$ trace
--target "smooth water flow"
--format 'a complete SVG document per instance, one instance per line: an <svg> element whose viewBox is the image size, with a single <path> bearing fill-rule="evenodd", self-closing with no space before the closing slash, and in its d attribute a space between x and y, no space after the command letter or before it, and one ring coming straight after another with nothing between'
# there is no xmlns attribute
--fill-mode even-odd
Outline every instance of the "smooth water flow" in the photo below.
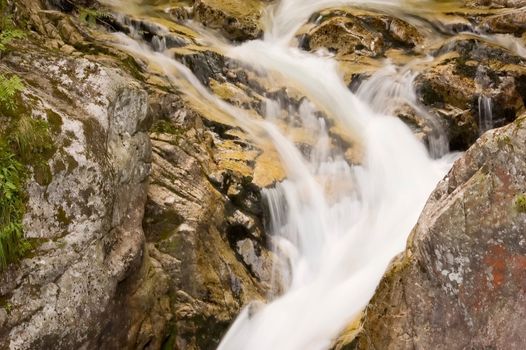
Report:
<svg viewBox="0 0 526 350"><path fill-rule="evenodd" d="M362 83L357 92L358 98L372 108L374 112L390 115L396 115L400 108L405 106L410 108L417 115L424 119L431 129L427 141L430 154L433 158L439 158L449 153L449 141L444 127L419 103L414 87L414 80L418 74L410 68L415 62L411 64L401 68L388 64L383 68L378 70L366 81Z"/></svg>
<svg viewBox="0 0 526 350"><path fill-rule="evenodd" d="M277 101L268 101L266 120L251 118L246 112L219 99L202 86L189 69L161 52L155 52L122 34L115 35L124 48L163 69L165 74L175 83L181 78L192 86L184 92L207 102L227 114L257 142L271 140L287 172L287 180L263 191L270 210L270 234L277 254L282 260L275 265L281 277L275 281L286 291L281 295L270 295L268 303L249 306L242 311L219 346L219 350L320 350L330 348L338 334L360 314L371 298L391 259L405 248L406 240L432 190L448 168L451 159L432 160L424 146L399 119L390 115L401 103L412 103L417 107L412 86L413 74L410 70L399 72L388 67L378 73L381 79L374 79L356 96L347 88L334 61L289 47L291 35L313 12L328 6L351 1L284 0L269 13L266 39L249 42L229 49L229 55L258 69L280 75L291 85L308 97L299 107L277 106ZM294 114L293 119L317 141L306 151L297 147L287 133L280 116L272 106L284 108ZM340 126L362 156L351 164L332 139L329 125ZM164 43L159 39L151 45L158 51L164 50Z"/></svg>
<svg viewBox="0 0 526 350"><path fill-rule="evenodd" d="M493 123L492 102L492 98L484 95L480 95L478 99L478 105L479 129L481 134L486 131L494 127Z"/></svg>
<svg viewBox="0 0 526 350"><path fill-rule="evenodd" d="M349 91L343 82L334 61L309 54L282 44L288 41L288 28L280 23L295 23L297 13L283 10L279 16L293 15L290 22L280 17L265 41L253 41L232 49L230 55L269 71L277 72L308 96L311 101L332 118L346 127L348 133L365 150L362 164L351 167L344 160L341 153L328 151L326 130L321 119L317 127L308 108L300 112L304 127L314 126L318 130L320 142L311 150L315 157L302 157L299 151L290 149L286 153L295 154L294 161L304 163L301 173L290 173L288 179L265 193L271 209L272 233L279 253L289 260L285 271L286 293L264 306L244 309L221 343L219 350L270 349L284 350L327 349L345 326L360 314L369 301L391 259L405 247L406 239L428 196L447 167L431 160L424 147L401 121L385 114L398 104L397 97L408 102L414 101L412 87L405 84L392 85L378 95L379 99L373 97L360 99ZM297 1L282 1L280 7L297 6ZM284 164L294 164L293 160L281 153ZM304 1L305 8L316 5L313 1ZM280 138L273 135L274 142L279 149Z"/></svg>

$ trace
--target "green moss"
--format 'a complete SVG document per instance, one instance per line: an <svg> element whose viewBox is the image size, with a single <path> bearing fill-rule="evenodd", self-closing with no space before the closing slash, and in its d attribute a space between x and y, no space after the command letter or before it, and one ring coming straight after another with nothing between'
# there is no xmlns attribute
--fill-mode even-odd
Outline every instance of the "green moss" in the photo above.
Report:
<svg viewBox="0 0 526 350"><path fill-rule="evenodd" d="M515 209L520 213L526 213L526 194L521 194L517 196L515 200Z"/></svg>
<svg viewBox="0 0 526 350"><path fill-rule="evenodd" d="M524 121L526 121L526 116L521 117L517 118L514 122L516 129L521 129L523 126Z"/></svg>
<svg viewBox="0 0 526 350"><path fill-rule="evenodd" d="M49 109L47 110L46 111L47 119L49 126L49 130L54 134L58 134L61 132L63 123L61 118L60 115L53 111Z"/></svg>
<svg viewBox="0 0 526 350"><path fill-rule="evenodd" d="M174 141L177 141L182 134L183 132L182 130L169 121L161 119L157 121L152 125L151 132L156 133L158 133L174 135Z"/></svg>
<svg viewBox="0 0 526 350"><path fill-rule="evenodd" d="M63 227L67 227L72 223L72 219L70 218L62 207L60 207L56 216L57 220L62 226Z"/></svg>
<svg viewBox="0 0 526 350"><path fill-rule="evenodd" d="M499 146L499 147L503 148L504 146L508 146L512 148L513 148L513 145L511 137L508 135L504 135L502 136L498 136L497 138L497 142Z"/></svg>
<svg viewBox="0 0 526 350"><path fill-rule="evenodd" d="M48 186L52 181L52 174L51 169L48 163L40 160L33 165L33 172L35 180L39 185L44 186Z"/></svg>
<svg viewBox="0 0 526 350"><path fill-rule="evenodd" d="M140 81L144 81L144 79L142 75L142 70L141 68L134 58L130 56L126 58L121 60L121 62L123 65L126 71L130 74L136 79Z"/></svg>
<svg viewBox="0 0 526 350"><path fill-rule="evenodd" d="M164 350L171 350L176 349L176 344L177 330L175 324L170 327L169 335L163 343L161 349Z"/></svg>

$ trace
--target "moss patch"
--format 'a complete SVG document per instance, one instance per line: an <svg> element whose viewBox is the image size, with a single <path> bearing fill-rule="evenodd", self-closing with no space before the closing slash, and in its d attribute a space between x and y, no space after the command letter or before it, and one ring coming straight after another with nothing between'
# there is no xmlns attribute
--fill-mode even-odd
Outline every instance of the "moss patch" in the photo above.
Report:
<svg viewBox="0 0 526 350"><path fill-rule="evenodd" d="M181 134L181 130L172 123L169 121L161 119L161 120L156 121L153 125L151 129L151 132L158 133L163 133L175 135L179 135Z"/></svg>
<svg viewBox="0 0 526 350"><path fill-rule="evenodd" d="M521 194L516 197L514 205L515 205L515 209L520 213L526 213L526 194Z"/></svg>

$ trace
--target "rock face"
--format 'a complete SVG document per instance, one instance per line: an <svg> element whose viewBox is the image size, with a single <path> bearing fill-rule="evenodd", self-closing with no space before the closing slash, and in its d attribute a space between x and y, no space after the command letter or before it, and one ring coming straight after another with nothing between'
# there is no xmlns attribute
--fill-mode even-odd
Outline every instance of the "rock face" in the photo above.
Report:
<svg viewBox="0 0 526 350"><path fill-rule="evenodd" d="M285 178L275 152L255 143L215 104L184 94L185 84L176 89L163 71L106 43L116 39L106 31L127 28L115 18L103 17L99 28L79 20L79 12L93 5L90 16L97 16L98 2L90 0L7 1L28 35L0 57L0 74L18 74L26 87L21 97L31 118L49 123L55 150L45 165L51 177L43 179L35 169L30 169L24 225L26 237L38 243L32 252L0 274L0 349L215 349L222 335L241 307L254 300L262 300L271 290L273 256L265 233L262 189ZM524 117L508 127L484 135L457 164L435 192L415 230L408 252L392 266L368 311L360 337L347 347L366 349L438 348L488 347L517 349L524 343L525 289L525 136ZM431 54L436 60L419 68L416 80L419 103L447 129L452 149L467 149L479 135L479 97L491 98L497 127L513 121L525 109L526 94L525 61L517 53L489 41L460 36L433 46L411 21L355 8L324 11L303 29L299 41L304 50L328 49L342 65L346 81L353 89L380 67L386 57L403 66L410 56ZM254 71L236 64L217 48L205 47L197 30L177 22L192 19L236 42L262 36L261 11L269 2L255 0L245 1L198 0L171 2L159 25L146 16L126 18L144 40L166 45L172 55L193 72L206 89L247 113L248 118L260 118L270 109L293 122L306 99L291 87L275 88L279 77L261 78ZM513 33L517 38L524 33L523 0L509 1L470 1L471 6L517 7L510 12L470 12L465 21L437 25L444 34L477 26L486 33ZM433 131L415 108L405 105L398 114L423 134ZM356 152L334 121L327 119L333 147ZM316 137L290 123L290 136L308 152ZM267 106L267 99L286 102L281 106ZM360 157L348 156L350 164ZM153 9L162 1L151 1Z"/></svg>
<svg viewBox="0 0 526 350"><path fill-rule="evenodd" d="M408 251L396 260L379 287L364 319L364 330L348 349L462 349L471 348L522 349L526 343L526 274L526 243L525 239L526 211L523 205L526 189L526 114L509 126L486 133L455 164L453 168L431 196L409 241Z"/></svg>
<svg viewBox="0 0 526 350"><path fill-rule="evenodd" d="M459 38L447 43L435 52L437 59L416 78L416 88L421 102L446 122L451 149L456 150L464 150L476 140L480 132L488 128L501 126L514 120L516 116L524 107L526 96L523 87L526 81L525 60L501 47L475 39ZM491 125L484 125L485 121L481 119L485 112L483 102L484 98L491 102Z"/></svg>
<svg viewBox="0 0 526 350"><path fill-rule="evenodd" d="M49 161L50 181L42 182L34 175L27 183L27 207L24 223L26 237L39 242L29 256L1 273L0 348L21 349L106 349L141 348L214 349L231 321L250 300L262 300L270 288L272 259L263 231L263 213L260 190L283 176L278 168L272 176L272 166L260 166L258 159L266 154L251 144L243 133L201 101L188 100L172 89L165 76L146 71L125 53L101 44L96 39L101 33L60 12L46 10L37 2L20 1L17 16L28 19L34 32L3 56L0 69L20 76L26 87L22 97L33 119L48 121L53 132L56 151ZM189 50L185 63L205 66L212 58L212 52L199 51L194 58ZM217 73L203 72L207 85L212 78L225 79L221 68ZM65 2L50 2L51 7L74 12ZM278 163L265 155L265 162ZM189 36L180 46L192 42Z"/></svg>
<svg viewBox="0 0 526 350"><path fill-rule="evenodd" d="M34 46L30 46L25 50L4 57L2 65L15 69L28 85L23 98L30 105L33 118L47 120L55 130L56 152L49 162L52 179L46 183L40 183L34 178L29 181L27 211L24 219L25 237L39 239L43 242L36 250L33 257L25 259L2 274L1 291L4 309L0 321L0 346L13 349L60 348L65 349L81 346L96 347L95 334L101 332L119 285L141 262L144 239L142 222L151 158L151 148L147 132L147 95L145 90L129 76L120 71L83 59L67 59L59 57Z"/></svg>

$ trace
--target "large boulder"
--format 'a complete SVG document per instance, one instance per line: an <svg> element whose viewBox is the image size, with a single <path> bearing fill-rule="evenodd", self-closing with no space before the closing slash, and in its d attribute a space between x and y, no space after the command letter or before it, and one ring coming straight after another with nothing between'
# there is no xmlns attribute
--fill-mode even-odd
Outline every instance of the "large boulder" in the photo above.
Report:
<svg viewBox="0 0 526 350"><path fill-rule="evenodd" d="M19 263L10 265L1 275L0 348L29 349L46 348L67 349L83 347L96 349L98 337L111 314L113 300L118 293L119 284L132 274L142 260L144 238L142 223L151 157L151 148L147 132L148 95L139 83L121 70L106 67L95 62L80 58L67 58L30 44L3 57L1 68L16 72L27 86L22 97L31 118L47 121L54 133L53 137L56 150L46 164L51 176L44 182L33 176L27 182L27 202L24 223L25 238L40 242L32 253Z"/></svg>
<svg viewBox="0 0 526 350"><path fill-rule="evenodd" d="M27 349L171 348L188 349L213 349L240 308L252 300L262 300L270 291L272 258L264 235L261 189L284 177L276 156L255 147L239 129L219 111L197 99L186 99L174 89L164 73L146 67L123 52L101 43L109 39L104 33L61 12L42 10L37 2L21 1L17 18L29 18L28 27L35 31L2 57L0 71L20 75L26 88L21 98L32 118L46 121L52 130L56 150L47 163L50 178L43 182L36 174L27 183L27 210L24 220L25 238L35 242L35 249L0 274L0 348ZM206 51L203 55L181 61L197 69L199 59L211 60ZM204 72L202 77L224 80L226 72L222 69L211 76ZM215 54L214 59L224 63L224 57Z"/></svg>
<svg viewBox="0 0 526 350"><path fill-rule="evenodd" d="M526 114L513 124L486 133L454 164L453 168L431 196L409 240L407 251L397 258L381 283L364 317L363 331L347 349L462 349L471 348L522 349L526 343L526 244L525 240L526 220Z"/></svg>

